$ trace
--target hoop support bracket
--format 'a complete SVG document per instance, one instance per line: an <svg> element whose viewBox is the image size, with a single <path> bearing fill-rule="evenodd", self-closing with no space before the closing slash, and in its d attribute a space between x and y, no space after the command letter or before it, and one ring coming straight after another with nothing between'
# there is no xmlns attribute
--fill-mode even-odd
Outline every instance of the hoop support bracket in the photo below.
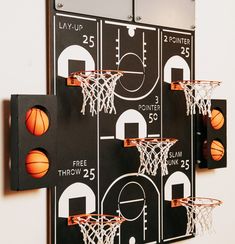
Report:
<svg viewBox="0 0 235 244"><path fill-rule="evenodd" d="M130 138L126 138L128 139L124 139L124 147L132 147L136 146L137 142L137 139L135 138L136 139Z"/></svg>
<svg viewBox="0 0 235 244"><path fill-rule="evenodd" d="M152 143L163 142L177 142L178 140L174 138L127 138L125 139L124 140L124 147L134 147L140 142L148 142Z"/></svg>
<svg viewBox="0 0 235 244"><path fill-rule="evenodd" d="M171 202L171 207L173 208L182 206L181 201L183 198L179 198L181 199L173 199Z"/></svg>
<svg viewBox="0 0 235 244"><path fill-rule="evenodd" d="M67 224L68 222L68 226L71 226L79 224L78 223L77 219L78 215L74 215L76 216L70 216L69 215L68 220Z"/></svg>
<svg viewBox="0 0 235 244"><path fill-rule="evenodd" d="M180 85L178 81L172 81L171 84L171 90L178 91L182 91L183 89L181 85Z"/></svg>
<svg viewBox="0 0 235 244"><path fill-rule="evenodd" d="M67 79L67 86L71 86L76 87L81 86L81 82L76 78L72 76L69 76Z"/></svg>

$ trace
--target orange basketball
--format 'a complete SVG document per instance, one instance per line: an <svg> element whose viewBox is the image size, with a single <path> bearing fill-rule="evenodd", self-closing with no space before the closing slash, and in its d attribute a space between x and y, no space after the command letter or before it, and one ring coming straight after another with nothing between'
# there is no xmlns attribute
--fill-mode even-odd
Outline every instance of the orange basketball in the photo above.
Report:
<svg viewBox="0 0 235 244"><path fill-rule="evenodd" d="M41 178L48 172L49 166L49 162L48 158L42 151L36 150L31 150L28 154L27 153L25 165L26 163L26 169L27 173L31 175L34 178Z"/></svg>
<svg viewBox="0 0 235 244"><path fill-rule="evenodd" d="M217 109L213 109L211 115L211 125L215 130L219 130L224 124L224 117L222 113Z"/></svg>
<svg viewBox="0 0 235 244"><path fill-rule="evenodd" d="M34 107L30 109L29 109L26 114L26 118L25 123L27 128L29 132L36 136L40 136L46 132L48 130L49 126L49 119L46 113L42 110L38 108Z"/></svg>
<svg viewBox="0 0 235 244"><path fill-rule="evenodd" d="M217 161L221 160L224 155L224 147L222 143L217 140L213 140L211 144L210 150L212 158L213 158L213 160Z"/></svg>

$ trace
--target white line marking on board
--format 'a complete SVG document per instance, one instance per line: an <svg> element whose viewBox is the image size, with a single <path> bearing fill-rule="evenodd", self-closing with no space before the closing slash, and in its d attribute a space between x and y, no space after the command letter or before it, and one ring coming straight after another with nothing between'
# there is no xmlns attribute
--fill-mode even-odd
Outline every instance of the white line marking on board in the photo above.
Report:
<svg viewBox="0 0 235 244"><path fill-rule="evenodd" d="M55 14L58 16L66 17L80 19L86 20L95 21L98 19L83 17L77 16L64 14L58 13Z"/></svg>
<svg viewBox="0 0 235 244"><path fill-rule="evenodd" d="M97 196L97 204L98 210L97 208L97 213L100 214L100 146L99 142L100 134L100 122L99 111L97 108ZM102 52L103 54L102 45L103 38L102 31L102 19L100 22L100 43L98 43L99 41L98 37L97 39L97 43L100 45L97 45L97 47L100 46L100 53L101 53L100 57L101 67L100 67L102 70ZM97 38L99 33L97 28ZM98 54L98 49L97 52ZM98 55L97 56L98 58ZM98 60L97 61L98 63Z"/></svg>
<svg viewBox="0 0 235 244"><path fill-rule="evenodd" d="M193 70L194 71L193 67L194 69L193 65L194 67L194 59L192 49L193 51L194 45L193 40L193 36L191 36L191 77L192 81L194 78L193 74L194 74Z"/></svg>
<svg viewBox="0 0 235 244"><path fill-rule="evenodd" d="M97 111L97 204L98 208L97 211L99 215L100 213L100 188L99 184L100 174L100 153L99 149L100 151L99 140L99 111Z"/></svg>
<svg viewBox="0 0 235 244"><path fill-rule="evenodd" d="M151 178L146 175L140 175L137 173L130 173L123 175L114 180L109 186L108 188L104 194L101 201L101 214L105 213L104 212L104 202L106 198L107 195L114 185L119 181L124 178L129 177L136 176L145 178L152 184L155 189L157 193L158 205L158 211L157 209L158 215L157 213L158 219L158 241L160 244L160 233L161 235L160 228L160 214L161 210L160 209L160 193L156 185ZM157 243L156 241L154 242L150 242L145 244L156 243Z"/></svg>
<svg viewBox="0 0 235 244"><path fill-rule="evenodd" d="M162 62L162 46L160 43L161 39L160 38L160 32L162 35L162 31L161 33L159 29L158 31L158 54L159 52L160 54L161 52L160 56L159 58L159 54L158 55L158 61L160 64L160 59ZM161 232L161 209L158 214L159 214L158 218L159 223L158 230L159 231L158 240L159 244L161 242L160 238ZM163 109L162 103L163 99L162 95L163 93L162 88L162 84L163 82L162 81L160 82L161 86L161 125L162 125L163 118L162 114L163 116L163 111L162 107ZM160 67L160 65L159 63L158 65L159 70L159 74L162 78L162 67ZM161 134L162 136L163 130L163 126L161 126ZM159 201L161 206L163 206L161 202L161 196ZM161 177L162 182L163 181L163 177ZM160 53L160 48L161 50L161 51ZM162 63L161 61L161 66L162 64ZM163 185L163 183L160 184ZM162 194L162 191L161 192ZM162 228L163 230L163 227Z"/></svg>
<svg viewBox="0 0 235 244"><path fill-rule="evenodd" d="M146 200L143 198L140 199L131 200L123 201L119 202L119 204L124 204L128 203L141 202Z"/></svg>
<svg viewBox="0 0 235 244"><path fill-rule="evenodd" d="M163 29L164 32L176 33L180 34L191 35L193 34L189 32L184 32L171 30Z"/></svg>
<svg viewBox="0 0 235 244"><path fill-rule="evenodd" d="M100 180L100 147L99 140L100 132L99 128L100 126L99 121L100 123L99 111L97 111L97 196L97 213L100 214ZM103 32L100 32L102 27L102 22L101 20L100 27L99 26L98 21L97 24L97 30L96 28L97 34L97 48L96 53L97 51L96 59L97 57L96 64L96 68L99 67L99 51L98 53L100 43L99 42L100 38L99 33L102 33ZM101 38L102 38L102 34L101 34Z"/></svg>
<svg viewBox="0 0 235 244"><path fill-rule="evenodd" d="M54 239L56 244L57 242L57 210L56 195L56 185L54 188L54 200L55 198L54 204L55 202L54 211L54 225L55 223L54 232Z"/></svg>
<svg viewBox="0 0 235 244"><path fill-rule="evenodd" d="M54 85L53 90L53 94L56 95L56 62L57 64L56 55L56 32L55 21L56 23L55 18L55 17L54 15L53 22L54 20L53 24L54 26L53 25L54 30L53 35L54 42L53 40L54 44L54 55L53 60L54 58L53 62L54 70L54 75L53 79L54 77L54 82L53 87Z"/></svg>
<svg viewBox="0 0 235 244"><path fill-rule="evenodd" d="M143 75L144 73L144 72L130 71L122 71L125 75L125 73L128 74L138 74Z"/></svg>
<svg viewBox="0 0 235 244"><path fill-rule="evenodd" d="M100 69L99 64L100 66L99 61L99 51L98 53L99 47L99 37L100 39L99 32L99 22L97 22L97 46L96 44L97 48L97 51L96 49L97 56L96 54L97 58L96 56L97 60L97 65L95 66L99 68L97 69Z"/></svg>
<svg viewBox="0 0 235 244"><path fill-rule="evenodd" d="M161 73L160 74L163 79L161 82L161 108L164 106L163 101L163 93L162 88L163 90L162 85L163 81L165 78L164 76L163 78L164 71L162 75L162 72L163 68L162 65L162 61L161 63L161 67L160 71ZM163 234L164 226L163 228L164 223L163 210L163 208L161 208L161 236L165 236ZM161 175L161 206L165 206L162 204L164 204L162 195L163 193L163 178ZM161 109L161 135L164 136L163 133L163 110L164 109ZM163 40L162 34L163 36L163 32L161 30L161 35L160 39L161 43L161 60L164 60L162 59L163 47L163 42L162 38Z"/></svg>
<svg viewBox="0 0 235 244"><path fill-rule="evenodd" d="M147 242L144 244L156 244L158 242L154 241L152 242Z"/></svg>
<svg viewBox="0 0 235 244"><path fill-rule="evenodd" d="M131 181L129 182L123 186L123 187L120 191L118 198L118 204L121 215L124 215L121 213L120 204L120 199L123 191L129 184L129 186L135 184L140 187L141 191L142 189L143 196L142 200L139 201L140 197L139 199L136 200L139 200L135 202L142 202L143 204L142 210L137 214L139 215L136 215L136 217L129 218L125 217L127 221L132 221L136 220L142 215L146 205L145 206L146 202L146 194L143 187L137 182L133 181ZM134 202L134 198L133 200L126 201L127 203L131 203ZM124 206L125 202L125 201L122 201Z"/></svg>
<svg viewBox="0 0 235 244"><path fill-rule="evenodd" d="M149 138L154 137L160 137L160 134L148 134L148 136Z"/></svg>
<svg viewBox="0 0 235 244"><path fill-rule="evenodd" d="M118 232L118 240L119 244L121 244L121 225L119 225ZM121 215L119 210L115 211L117 212L119 217L121 216Z"/></svg>
<svg viewBox="0 0 235 244"><path fill-rule="evenodd" d="M147 206L145 204L144 208L143 223L143 230L144 228L143 237L144 241L146 238L146 232L147 228L146 227L147 221L146 217L147 215L147 211L146 210Z"/></svg>
<svg viewBox="0 0 235 244"><path fill-rule="evenodd" d="M102 136L101 135L100 140L108 140L115 139L115 137L113 136Z"/></svg>
<svg viewBox="0 0 235 244"><path fill-rule="evenodd" d="M144 31L142 35L143 41L143 46L142 50L143 48L142 52L143 51L142 55L143 65L144 67L148 66L146 64L147 57L146 56L146 51L147 53L146 47L147 43L145 41L145 34Z"/></svg>
<svg viewBox="0 0 235 244"><path fill-rule="evenodd" d="M121 78L119 82L120 84L124 89L125 90L129 92L135 92L142 88L143 85L145 81L145 70L144 66L143 61L140 56L135 53L129 52L125 54L124 54L120 60L119 59L119 64L118 69L122 70L122 68L120 68L120 64L122 61L124 59L130 55L131 56L133 56L137 58L142 65L143 67L143 71L139 71L144 73L141 74L140 72L140 74L143 76L142 79L140 78L142 81L140 85L139 84L138 88L134 89L129 89L122 83ZM132 71L128 70L127 73L128 71L132 72L138 72L136 71ZM119 96L118 94L115 95ZM133 74L135 73L131 73Z"/></svg>
<svg viewBox="0 0 235 244"><path fill-rule="evenodd" d="M116 22L110 21L105 21L106 24L118 25L119 26L132 27L133 29L133 27L141 29L153 30L155 31L156 29L157 28L144 26L136 25L128 24Z"/></svg>
<svg viewBox="0 0 235 244"><path fill-rule="evenodd" d="M115 95L120 98L128 101L133 101L140 100L150 95L155 88L158 83L158 82L160 78L160 71L161 73L160 68L160 42L159 44L160 39L159 34L160 36L160 29L158 29L158 75L154 84L150 90L145 94L140 97L133 97L135 98L125 97L120 95L115 92ZM126 55L130 53L126 53L122 58Z"/></svg>
<svg viewBox="0 0 235 244"><path fill-rule="evenodd" d="M194 152L194 131L193 127L194 129L194 124L193 115L191 115L191 178L192 176L191 180L192 178L191 183L191 194L194 198L195 194L194 189L195 189L194 184L193 185L195 179L194 178L195 174L194 176L194 156L193 158Z"/></svg>
<svg viewBox="0 0 235 244"><path fill-rule="evenodd" d="M116 54L117 60L116 65L119 65L120 59L120 29L118 29L118 36L116 40L115 40L117 44L116 48L117 52Z"/></svg>
<svg viewBox="0 0 235 244"><path fill-rule="evenodd" d="M183 236L179 236L174 238L164 239L164 241L169 241L179 239L184 237L188 237L193 235L181 235Z"/></svg>
<svg viewBox="0 0 235 244"><path fill-rule="evenodd" d="M103 22L101 19L100 24L100 69L103 70L103 54L102 56L103 52Z"/></svg>
<svg viewBox="0 0 235 244"><path fill-rule="evenodd" d="M195 181L194 176L195 178L194 163L194 156L193 158L194 152L194 132L193 127L194 129L194 124L193 115L191 115L191 146L192 150L191 155L191 169L192 179L192 183L196 182ZM192 79L194 78L193 73L194 75L194 56L193 58L194 51L191 55L191 75ZM191 184L192 190L191 188L192 194L192 196L195 196L195 188L194 184ZM191 40L191 46L192 44L191 50L194 50L194 38L192 35Z"/></svg>

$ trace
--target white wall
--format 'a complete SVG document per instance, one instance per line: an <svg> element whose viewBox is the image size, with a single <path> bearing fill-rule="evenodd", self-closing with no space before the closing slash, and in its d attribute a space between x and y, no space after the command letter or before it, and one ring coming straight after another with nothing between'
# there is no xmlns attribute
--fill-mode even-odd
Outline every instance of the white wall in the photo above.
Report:
<svg viewBox="0 0 235 244"><path fill-rule="evenodd" d="M0 28L0 78L1 82L0 95L0 155L0 243L5 244L46 244L46 225L47 221L46 212L46 190L37 190L22 192L10 192L9 187L9 171L8 169L9 159L9 131L7 128L9 109L9 100L11 94L46 94L46 49L45 20L45 0L39 0L35 1L29 0L21 0L1 1Z"/></svg>
<svg viewBox="0 0 235 244"><path fill-rule="evenodd" d="M1 79L0 100L1 104L0 109L1 116L0 125L0 153L1 157L0 166L0 243L7 244L46 244L47 233L46 226L47 219L46 212L46 190L34 190L23 192L9 192L9 172L8 168L9 146L9 133L7 126L10 94L46 94L46 65L45 0L1 1L0 28L0 75ZM196 0L196 79L211 79L222 80L223 84L215 93L214 98L227 98L228 108L228 165L227 169L211 170L197 170L197 195L219 198L224 201L224 205L216 210L214 218L216 233L212 235L199 237L181 242L189 244L193 243L208 244L224 243L229 244L235 243L235 234L233 233L235 224L235 213L233 204L235 179L235 164L233 160L233 137L235 133L233 126L235 122L234 111L232 111L232 98L234 102L234 77L235 63L233 59L235 54L235 5L235 0Z"/></svg>
<svg viewBox="0 0 235 244"><path fill-rule="evenodd" d="M224 169L210 170L197 170L196 178L197 182L196 188L198 196L205 196L217 198L223 200L224 204L214 211L214 226L217 233L210 235L206 235L189 240L179 242L189 244L193 243L208 244L224 243L229 244L235 243L235 236L234 232L235 222L234 199L235 187L235 167L233 153L234 148L233 139L235 135L235 129L232 127L235 122L235 112L233 106L235 99L235 87L234 76L235 64L234 60L235 54L235 23L234 19L235 13L235 0L196 0L196 42L195 46L196 50L196 79L205 79L220 80L224 83L214 92L213 98L223 99L227 99L227 157L228 167Z"/></svg>

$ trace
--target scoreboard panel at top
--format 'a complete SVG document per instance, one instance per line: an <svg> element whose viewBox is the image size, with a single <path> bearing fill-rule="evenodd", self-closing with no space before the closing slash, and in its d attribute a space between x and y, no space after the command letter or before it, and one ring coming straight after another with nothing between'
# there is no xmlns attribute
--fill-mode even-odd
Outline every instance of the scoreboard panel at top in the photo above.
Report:
<svg viewBox="0 0 235 244"><path fill-rule="evenodd" d="M78 226L67 226L67 218L72 215L93 213L110 214L122 216L127 219L118 230L115 237L115 243L148 244L170 242L192 237L186 235L187 219L186 211L184 207L171 208L171 199L194 196L194 189L193 122L192 117L186 115L184 92L171 91L169 83L173 80L192 79L194 75L194 32L164 27L69 13L51 10L50 15L50 85L52 93L57 96L57 160L56 164L57 172L57 182L55 187L51 189L51 243L59 244L83 243L83 238ZM114 101L116 113L108 114L100 112L92 117L87 107L85 115L80 112L83 100L81 87L71 87L66 85L66 78L73 72L84 70L102 70L105 69L123 71L123 75L117 82ZM139 162L139 151L135 148L124 148L123 143L125 138L175 138L179 140L170 150L167 163L168 175L162 176L160 167L156 176L145 174L138 174Z"/></svg>

